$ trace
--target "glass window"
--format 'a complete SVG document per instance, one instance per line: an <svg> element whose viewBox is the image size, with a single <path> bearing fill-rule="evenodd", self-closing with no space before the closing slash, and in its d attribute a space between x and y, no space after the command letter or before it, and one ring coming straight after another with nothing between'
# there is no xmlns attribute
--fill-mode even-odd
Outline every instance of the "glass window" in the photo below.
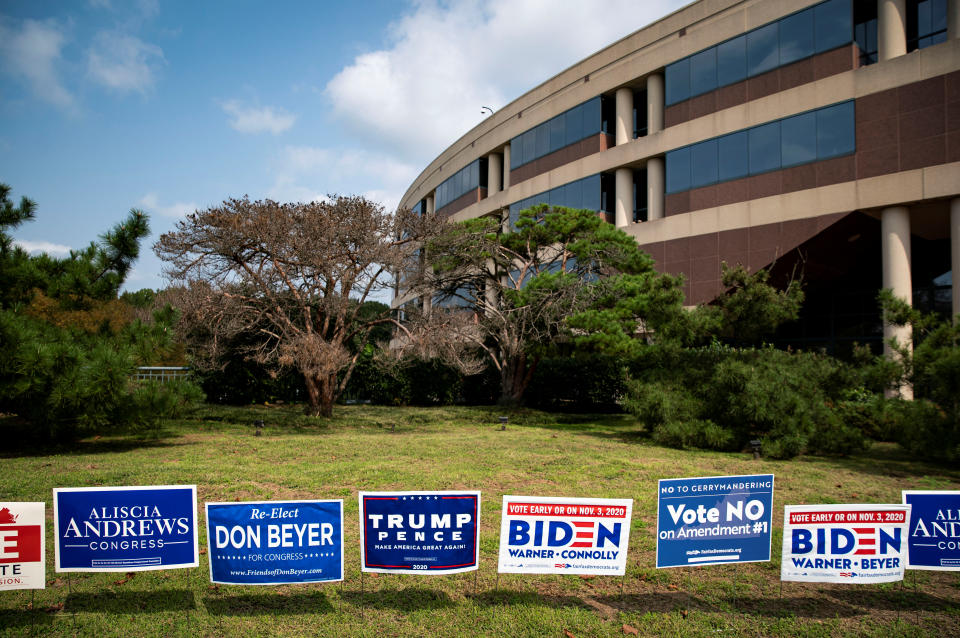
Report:
<svg viewBox="0 0 960 638"><path fill-rule="evenodd" d="M583 111L583 130L582 137L587 137L599 133L602 129L602 118L601 99L599 96L588 101L582 105Z"/></svg>
<svg viewBox="0 0 960 638"><path fill-rule="evenodd" d="M565 133L566 145L574 143L578 141L584 137L583 132L583 110L582 105L572 108L565 113Z"/></svg>
<svg viewBox="0 0 960 638"><path fill-rule="evenodd" d="M716 183L718 174L717 140L711 139L692 146L690 150L690 171L691 181L690 186L694 188Z"/></svg>
<svg viewBox="0 0 960 638"><path fill-rule="evenodd" d="M690 146L672 151L666 153L666 193L672 193L688 190L690 187Z"/></svg>
<svg viewBox="0 0 960 638"><path fill-rule="evenodd" d="M855 134L854 103L850 101L816 111L817 129L817 159L823 159L851 153L855 151Z"/></svg>
<svg viewBox="0 0 960 638"><path fill-rule="evenodd" d="M717 72L716 49L712 46L711 48L694 55L690 57L690 95L695 96L713 90L717 87Z"/></svg>
<svg viewBox="0 0 960 638"><path fill-rule="evenodd" d="M859 52L860 58L859 62L861 67L878 62L878 46L877 31L878 27L877 10L877 2L873 0L856 0L853 5L854 36Z"/></svg>
<svg viewBox="0 0 960 638"><path fill-rule="evenodd" d="M536 138L535 155L536 158L542 157L546 155L550 152L550 132L548 123L544 123L539 125L534 129Z"/></svg>
<svg viewBox="0 0 960 638"><path fill-rule="evenodd" d="M665 100L667 105L678 103L690 97L690 69L689 58L685 58L677 62L667 66L665 70Z"/></svg>
<svg viewBox="0 0 960 638"><path fill-rule="evenodd" d="M522 164L522 136L517 136L512 139L510 145L510 168L511 170L515 169Z"/></svg>
<svg viewBox="0 0 960 638"><path fill-rule="evenodd" d="M946 20L947 0L908 0L907 5L907 40L908 50L920 49L946 41Z"/></svg>
<svg viewBox="0 0 960 638"><path fill-rule="evenodd" d="M781 166L786 167L811 162L817 160L816 135L817 125L815 112L810 112L781 120Z"/></svg>
<svg viewBox="0 0 960 638"><path fill-rule="evenodd" d="M752 175L780 168L780 122L773 122L768 124L749 129L749 170Z"/></svg>
<svg viewBox="0 0 960 638"><path fill-rule="evenodd" d="M717 53L717 86L725 86L743 80L746 76L746 36L744 35L720 44L716 47Z"/></svg>
<svg viewBox="0 0 960 638"><path fill-rule="evenodd" d="M726 181L748 176L748 131L741 131L719 138L718 143L718 181Z"/></svg>
<svg viewBox="0 0 960 638"><path fill-rule="evenodd" d="M582 191L582 208L599 211L602 210L601 201L601 179L599 173L580 180Z"/></svg>
<svg viewBox="0 0 960 638"><path fill-rule="evenodd" d="M778 40L778 26L776 22L747 33L747 76L752 77L777 67L779 61Z"/></svg>
<svg viewBox="0 0 960 638"><path fill-rule="evenodd" d="M852 18L851 0L830 0L814 6L815 18L815 51L819 53L827 51L850 42L852 30L851 26ZM874 9L874 17L876 10L876 0L870 0ZM874 38L876 33L874 26Z"/></svg>
<svg viewBox="0 0 960 638"><path fill-rule="evenodd" d="M779 23L779 64L784 65L814 55L814 12L812 8L783 18Z"/></svg>
<svg viewBox="0 0 960 638"><path fill-rule="evenodd" d="M523 155L522 164L525 164L535 159L535 146L536 138L535 140L536 130L532 129L523 133Z"/></svg>
<svg viewBox="0 0 960 638"><path fill-rule="evenodd" d="M568 184L566 187L566 192L565 196L569 206L572 208L583 208L583 185L581 179Z"/></svg>
<svg viewBox="0 0 960 638"><path fill-rule="evenodd" d="M566 145L565 136L565 119L563 115L552 118L549 122L550 134L550 147L551 151L554 151L564 147Z"/></svg>

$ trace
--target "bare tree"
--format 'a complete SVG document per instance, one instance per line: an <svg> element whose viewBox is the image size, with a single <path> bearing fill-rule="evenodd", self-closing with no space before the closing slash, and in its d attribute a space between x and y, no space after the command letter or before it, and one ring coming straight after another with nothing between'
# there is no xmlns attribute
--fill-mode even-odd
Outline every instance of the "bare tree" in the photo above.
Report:
<svg viewBox="0 0 960 638"><path fill-rule="evenodd" d="M283 204L268 200L230 199L217 206L191 214L157 242L154 252L170 265L166 272L181 287L175 295L197 350L216 360L223 352L224 342L242 333L254 334L249 355L261 362L295 368L303 374L308 395L308 414L331 416L333 404L346 386L358 357L376 324L397 323L390 315L366 316L360 308L373 295L392 286L393 274L411 261L428 231L436 226L432 219L404 211L388 214L383 207L360 196L331 196L323 202Z"/></svg>

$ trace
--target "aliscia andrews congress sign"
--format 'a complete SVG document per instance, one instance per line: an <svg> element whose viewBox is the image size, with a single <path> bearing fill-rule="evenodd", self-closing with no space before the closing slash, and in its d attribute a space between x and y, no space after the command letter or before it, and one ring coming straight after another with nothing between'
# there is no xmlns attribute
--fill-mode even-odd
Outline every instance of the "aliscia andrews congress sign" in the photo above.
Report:
<svg viewBox="0 0 960 638"><path fill-rule="evenodd" d="M196 510L196 486L58 488L53 490L54 506L54 526L56 538L56 571L134 571L194 567L198 565Z"/></svg>

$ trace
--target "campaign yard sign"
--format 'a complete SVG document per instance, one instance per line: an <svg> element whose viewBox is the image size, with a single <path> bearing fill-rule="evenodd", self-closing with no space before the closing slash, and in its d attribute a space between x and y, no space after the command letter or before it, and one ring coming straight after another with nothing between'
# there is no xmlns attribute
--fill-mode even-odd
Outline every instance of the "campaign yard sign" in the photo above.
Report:
<svg viewBox="0 0 960 638"><path fill-rule="evenodd" d="M57 488L53 489L56 572L86 571L90 572L137 571L194 567L198 565L196 506L196 485L179 486Z"/></svg>
<svg viewBox="0 0 960 638"><path fill-rule="evenodd" d="M499 573L538 573L623 575L625 572L632 512L633 499L578 498L519 496L504 495L503 500L498 567Z"/></svg>
<svg viewBox="0 0 960 638"><path fill-rule="evenodd" d="M908 542L908 569L951 571L960 570L960 491L916 491L904 490L902 494L904 504L911 505Z"/></svg>
<svg viewBox="0 0 960 638"><path fill-rule="evenodd" d="M772 524L773 474L663 479L658 482L658 509L656 563L657 568L770 561Z"/></svg>
<svg viewBox="0 0 960 638"><path fill-rule="evenodd" d="M785 505L781 577L783 581L827 582L836 583L874 583L899 581L903 579L907 555L907 541L910 506L865 504L847 505Z"/></svg>
<svg viewBox="0 0 960 638"><path fill-rule="evenodd" d="M470 571L478 569L479 549L478 542L480 507L480 491L408 491L404 492L359 492L359 502L361 537L361 567L364 572L438 574Z"/></svg>
<svg viewBox="0 0 960 638"><path fill-rule="evenodd" d="M45 502L0 502L0 590L33 589L45 589L45 567L44 516Z"/></svg>
<svg viewBox="0 0 960 638"><path fill-rule="evenodd" d="M246 585L268 585L336 581L343 580L343 500L312 500L308 501L272 501L225 503L209 502L205 504L211 581L215 583Z"/></svg>

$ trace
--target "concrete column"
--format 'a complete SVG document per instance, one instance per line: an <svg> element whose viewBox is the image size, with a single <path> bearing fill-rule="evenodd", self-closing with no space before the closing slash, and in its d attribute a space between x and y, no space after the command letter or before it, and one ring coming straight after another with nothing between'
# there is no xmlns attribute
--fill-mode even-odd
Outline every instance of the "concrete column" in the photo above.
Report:
<svg viewBox="0 0 960 638"><path fill-rule="evenodd" d="M511 154L511 149L510 144L503 147L503 179L502 190L509 190L511 185L510 180Z"/></svg>
<svg viewBox="0 0 960 638"><path fill-rule="evenodd" d="M960 39L960 0L947 0L947 34L949 39Z"/></svg>
<svg viewBox="0 0 960 638"><path fill-rule="evenodd" d="M431 215L435 213L435 199L433 194L426 196L426 212Z"/></svg>
<svg viewBox="0 0 960 638"><path fill-rule="evenodd" d="M664 125L664 110L665 104L664 79L662 74L655 73L647 77L647 125L648 135L651 135L662 130Z"/></svg>
<svg viewBox="0 0 960 638"><path fill-rule="evenodd" d="M950 226L951 248L952 282L952 313L956 321L957 315L960 315L960 198L955 198L950 203Z"/></svg>
<svg viewBox="0 0 960 638"><path fill-rule="evenodd" d="M648 221L660 219L664 217L665 180L664 160L660 157L654 157L647 160L646 166L647 174L647 199Z"/></svg>
<svg viewBox="0 0 960 638"><path fill-rule="evenodd" d="M615 179L615 223L618 228L624 228L633 222L633 212L634 208L633 195L633 188L634 182L632 169L628 168L620 168L616 170Z"/></svg>
<svg viewBox="0 0 960 638"><path fill-rule="evenodd" d="M878 53L879 61L885 61L906 54L906 0L878 0Z"/></svg>
<svg viewBox="0 0 960 638"><path fill-rule="evenodd" d="M488 174L487 178L488 184L488 197L500 191L501 187L502 168L501 163L501 156L497 153L490 153L487 158L487 162Z"/></svg>
<svg viewBox="0 0 960 638"><path fill-rule="evenodd" d="M633 92L631 88L624 87L616 90L616 121L615 144L620 145L632 141L633 137L633 109L634 105Z"/></svg>
<svg viewBox="0 0 960 638"><path fill-rule="evenodd" d="M881 211L882 267L883 287L892 290L895 296L912 305L910 222L909 209L904 206L894 206ZM884 352L886 356L897 356L886 342L892 338L896 338L900 345L910 345L912 341L912 328L908 326L895 326L884 323ZM900 396L905 399L913 399L912 388L908 386L900 387Z"/></svg>

